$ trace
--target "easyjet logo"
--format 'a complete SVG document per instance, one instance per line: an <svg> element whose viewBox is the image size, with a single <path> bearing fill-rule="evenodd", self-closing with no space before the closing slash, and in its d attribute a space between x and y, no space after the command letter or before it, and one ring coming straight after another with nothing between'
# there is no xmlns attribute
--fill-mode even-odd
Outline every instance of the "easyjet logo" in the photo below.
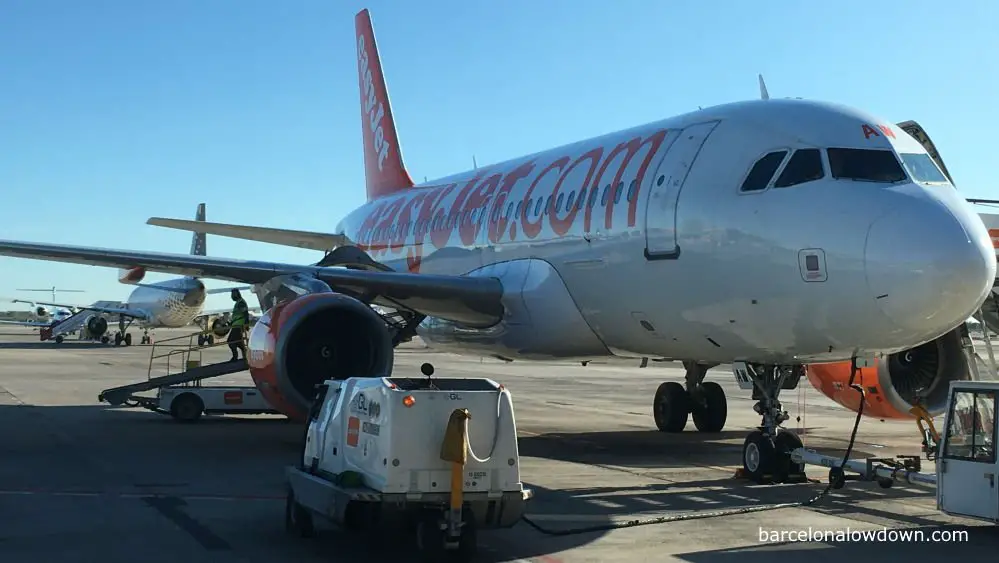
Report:
<svg viewBox="0 0 999 563"><path fill-rule="evenodd" d="M383 171L383 165L389 149L389 144L385 138L382 122L384 115L384 105L378 100L373 83L373 77L370 68L370 60L366 48L364 35L359 35L358 40L359 66L360 78L363 90L363 103L362 110L366 118L368 129L372 138L374 151L379 155L377 163L379 171Z"/></svg>

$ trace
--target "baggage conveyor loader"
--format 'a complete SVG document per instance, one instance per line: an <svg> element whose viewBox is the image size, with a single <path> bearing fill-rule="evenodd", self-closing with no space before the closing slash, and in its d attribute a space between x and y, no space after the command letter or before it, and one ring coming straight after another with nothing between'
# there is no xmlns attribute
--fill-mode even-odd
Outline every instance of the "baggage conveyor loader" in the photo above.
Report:
<svg viewBox="0 0 999 563"><path fill-rule="evenodd" d="M303 538L315 534L313 516L320 516L345 528L402 526L414 529L417 547L429 562L468 561L475 553L477 529L512 527L520 520L533 493L523 487L511 395L504 387L488 379L431 379L433 367L425 363L422 369L427 378L353 378L323 383L313 407L299 465L286 468L288 491L285 520L287 530ZM473 451L489 452L481 459Z"/></svg>

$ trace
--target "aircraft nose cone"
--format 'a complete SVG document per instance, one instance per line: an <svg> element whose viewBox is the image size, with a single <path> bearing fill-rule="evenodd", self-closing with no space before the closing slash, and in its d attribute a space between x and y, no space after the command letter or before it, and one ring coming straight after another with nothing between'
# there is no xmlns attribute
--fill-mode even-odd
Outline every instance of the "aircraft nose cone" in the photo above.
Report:
<svg viewBox="0 0 999 563"><path fill-rule="evenodd" d="M869 228L865 252L865 268L869 289L879 308L899 330L914 338L933 338L961 323L979 308L994 284L996 273L996 256L986 229L977 215L960 209L953 211L939 201L921 200L894 211L876 220Z"/></svg>

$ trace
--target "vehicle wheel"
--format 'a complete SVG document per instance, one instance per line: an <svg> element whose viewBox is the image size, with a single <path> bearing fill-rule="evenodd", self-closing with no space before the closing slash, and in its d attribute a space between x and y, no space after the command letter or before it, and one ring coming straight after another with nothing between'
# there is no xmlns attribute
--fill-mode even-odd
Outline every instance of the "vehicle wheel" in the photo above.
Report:
<svg viewBox="0 0 999 563"><path fill-rule="evenodd" d="M746 437L743 448L743 467L746 477L761 484L765 477L773 474L776 455L776 448L772 439L756 429Z"/></svg>
<svg viewBox="0 0 999 563"><path fill-rule="evenodd" d="M204 410L204 404L200 397L192 393L184 393L174 399L171 405L170 411L173 418L181 422L189 423L197 421L202 415Z"/></svg>
<svg viewBox="0 0 999 563"><path fill-rule="evenodd" d="M123 335L119 332L117 333L116 333L114 337L114 341L116 346L120 346L123 340Z"/></svg>
<svg viewBox="0 0 999 563"><path fill-rule="evenodd" d="M203 335L199 335L197 339L197 343L199 347L202 346L204 346L205 342L205 338Z"/></svg>
<svg viewBox="0 0 999 563"><path fill-rule="evenodd" d="M124 335L124 337L123 341L126 346L131 346L132 342L132 337L131 333L128 333Z"/></svg>
<svg viewBox="0 0 999 563"><path fill-rule="evenodd" d="M62 344L64 341L64 336L62 335L58 335L60 336L56 336L55 341L58 344Z"/></svg>
<svg viewBox="0 0 999 563"><path fill-rule="evenodd" d="M803 463L794 463L790 456L791 452L804 446L796 434L789 431L780 431L774 440L776 455L774 466L774 480L779 483L786 482L791 475L800 475L804 473L805 467Z"/></svg>
<svg viewBox="0 0 999 563"><path fill-rule="evenodd" d="M209 346L213 345L215 340L213 335L208 335L206 341Z"/></svg>
<svg viewBox="0 0 999 563"><path fill-rule="evenodd" d="M665 432L681 432L686 425L689 412L689 398L686 391L682 385L676 382L664 382L658 388L654 397L653 413L656 425L659 430Z"/></svg>
<svg viewBox="0 0 999 563"><path fill-rule="evenodd" d="M286 498L285 519L285 525L286 531L294 536L302 538L311 538L315 536L316 532L311 512L300 504L295 500L293 491L289 487Z"/></svg>
<svg viewBox="0 0 999 563"><path fill-rule="evenodd" d="M719 433L724 427L727 419L727 402L724 390L718 383L711 381L702 383L698 391L700 395L697 400L691 400L691 414L695 425L699 432Z"/></svg>
<svg viewBox="0 0 999 563"><path fill-rule="evenodd" d="M108 336L102 336L101 339L102 344L108 344L110 340Z"/></svg>

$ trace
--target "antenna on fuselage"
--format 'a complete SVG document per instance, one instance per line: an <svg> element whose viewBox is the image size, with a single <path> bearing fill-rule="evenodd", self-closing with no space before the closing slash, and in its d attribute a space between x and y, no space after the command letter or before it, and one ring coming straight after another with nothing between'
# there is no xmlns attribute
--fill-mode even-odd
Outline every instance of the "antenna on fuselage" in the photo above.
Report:
<svg viewBox="0 0 999 563"><path fill-rule="evenodd" d="M770 99L768 91L762 74L758 74L758 80L760 92L761 100L768 100Z"/></svg>
<svg viewBox="0 0 999 563"><path fill-rule="evenodd" d="M472 155L473 165L473 169L477 169L477 164L476 160L475 155Z"/></svg>

